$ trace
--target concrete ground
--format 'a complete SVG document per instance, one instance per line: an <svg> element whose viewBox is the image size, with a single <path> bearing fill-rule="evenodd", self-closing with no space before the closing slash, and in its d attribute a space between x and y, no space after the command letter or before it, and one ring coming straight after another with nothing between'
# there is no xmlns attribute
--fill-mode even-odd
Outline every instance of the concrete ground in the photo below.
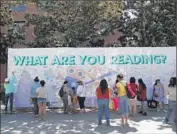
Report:
<svg viewBox="0 0 177 134"><path fill-rule="evenodd" d="M49 110L45 118L45 121L41 121L35 118L31 112L18 112L12 115L8 114L7 115L3 114L1 116L1 133L4 134L151 134L149 133L156 134L176 134L176 126L174 125L165 125L161 122L164 118L165 114L164 112L148 111L148 116L145 116L139 115L135 117L130 118L129 125L125 126L126 125L122 126L120 124L120 115L115 112L111 112L111 126L109 127L104 124L101 126L97 126L97 113L93 111L90 111L85 114L81 114L79 113L72 115L64 115L58 110Z"/></svg>

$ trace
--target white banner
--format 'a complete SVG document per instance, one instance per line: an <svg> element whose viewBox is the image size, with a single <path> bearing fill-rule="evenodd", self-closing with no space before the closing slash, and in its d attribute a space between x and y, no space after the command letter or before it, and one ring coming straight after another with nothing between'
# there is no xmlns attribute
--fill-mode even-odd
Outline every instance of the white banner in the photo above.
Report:
<svg viewBox="0 0 177 134"><path fill-rule="evenodd" d="M160 78L163 84L167 85L171 76L176 76L176 47L160 48L152 48L147 48L35 48L13 49L8 49L8 76L10 77L12 71L15 71L16 78L17 78L16 82L15 103L16 107L30 107L31 105L29 100L30 98L30 89L34 79L37 75L40 80L45 80L48 91L48 100L50 101L51 107L62 107L62 102L58 96L58 92L64 81L66 78L69 82L70 87L71 83L75 82L79 79L84 81L87 91L86 106L92 107L96 106L95 90L99 83L100 79L106 78L110 87L113 88L115 84L116 77L118 73L123 73L125 77L125 80L129 81L130 76L134 76L137 80L141 77L144 81L148 89L147 98L150 99L152 95L152 87L154 83L155 79Z"/></svg>

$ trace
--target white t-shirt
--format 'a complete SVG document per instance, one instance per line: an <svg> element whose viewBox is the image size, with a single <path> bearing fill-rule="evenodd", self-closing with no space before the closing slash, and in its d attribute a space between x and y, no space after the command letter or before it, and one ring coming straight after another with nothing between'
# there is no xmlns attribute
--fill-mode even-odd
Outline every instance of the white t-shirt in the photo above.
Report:
<svg viewBox="0 0 177 134"><path fill-rule="evenodd" d="M83 85L78 85L77 91L77 95L80 97L86 97L86 93L85 86Z"/></svg>
<svg viewBox="0 0 177 134"><path fill-rule="evenodd" d="M166 91L169 96L169 100L176 101L176 89L177 91L176 86L174 87L168 87L167 85L166 90L168 91Z"/></svg>
<svg viewBox="0 0 177 134"><path fill-rule="evenodd" d="M38 89L37 87L36 93L38 94L37 97L38 98L47 98L47 89L44 87L39 87Z"/></svg>

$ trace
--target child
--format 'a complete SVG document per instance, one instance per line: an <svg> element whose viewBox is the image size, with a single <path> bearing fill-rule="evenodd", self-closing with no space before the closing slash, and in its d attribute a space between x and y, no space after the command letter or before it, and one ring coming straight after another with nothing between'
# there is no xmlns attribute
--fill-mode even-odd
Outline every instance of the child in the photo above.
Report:
<svg viewBox="0 0 177 134"><path fill-rule="evenodd" d="M40 82L41 87L37 88L36 93L36 95L38 99L39 114L39 115L41 118L42 119L43 119L42 116L43 115L47 114L46 113L46 109L47 95L47 90L45 86L45 82L46 81L42 80Z"/></svg>

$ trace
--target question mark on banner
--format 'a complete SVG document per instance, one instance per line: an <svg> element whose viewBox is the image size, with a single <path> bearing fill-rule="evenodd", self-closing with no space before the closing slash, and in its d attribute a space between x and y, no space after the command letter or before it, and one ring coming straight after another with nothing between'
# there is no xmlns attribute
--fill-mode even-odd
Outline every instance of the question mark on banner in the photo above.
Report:
<svg viewBox="0 0 177 134"><path fill-rule="evenodd" d="M164 63L165 64L167 57L166 55L162 55L162 63Z"/></svg>

